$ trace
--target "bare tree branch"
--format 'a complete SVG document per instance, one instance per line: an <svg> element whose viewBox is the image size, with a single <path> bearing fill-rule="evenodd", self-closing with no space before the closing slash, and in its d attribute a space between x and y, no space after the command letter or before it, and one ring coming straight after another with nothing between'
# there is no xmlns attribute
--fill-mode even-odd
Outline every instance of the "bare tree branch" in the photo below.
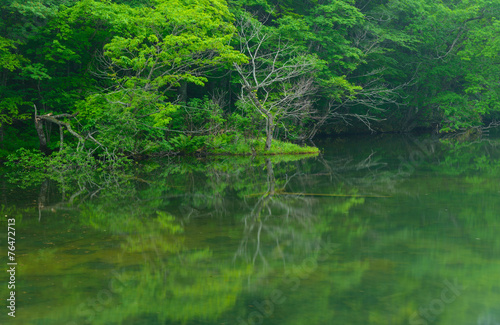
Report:
<svg viewBox="0 0 500 325"><path fill-rule="evenodd" d="M241 52L249 57L249 61L246 65L242 63L233 65L241 78L242 85L240 97L240 101L256 109L264 117L266 124L266 150L270 149L271 143L276 125L281 121L288 118L302 119L308 115L312 106L312 101L310 97L317 91L312 78L308 76L315 68L315 61L310 57L296 53L290 45L283 42L279 35L275 35L265 29L264 25L252 18L244 18L237 21L238 32L236 36Z"/></svg>

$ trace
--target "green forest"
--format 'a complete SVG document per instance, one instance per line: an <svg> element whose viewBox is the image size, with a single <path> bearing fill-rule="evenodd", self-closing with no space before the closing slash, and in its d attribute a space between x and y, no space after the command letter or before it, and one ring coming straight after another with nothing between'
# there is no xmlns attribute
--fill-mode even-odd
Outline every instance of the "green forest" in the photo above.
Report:
<svg viewBox="0 0 500 325"><path fill-rule="evenodd" d="M302 145L315 137L349 133L426 131L436 133L479 133L483 128L496 125L500 110L500 53L500 0L296 0L59 0L18 1L5 0L0 3L0 159L34 165L50 163L110 164L156 156L179 154L239 154L314 153L319 149Z"/></svg>

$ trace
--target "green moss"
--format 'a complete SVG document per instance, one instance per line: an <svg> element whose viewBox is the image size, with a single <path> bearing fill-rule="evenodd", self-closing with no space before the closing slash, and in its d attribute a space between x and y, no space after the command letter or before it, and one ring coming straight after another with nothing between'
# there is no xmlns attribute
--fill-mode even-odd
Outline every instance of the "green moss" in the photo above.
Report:
<svg viewBox="0 0 500 325"><path fill-rule="evenodd" d="M266 151L265 148L265 138L260 138L258 139L247 139L243 141L239 141L234 143L229 143L213 148L208 151L210 153L222 155L285 155L308 154L315 154L319 153L319 149L315 147L304 146L300 146L296 144L281 141L277 140L273 140L270 150Z"/></svg>

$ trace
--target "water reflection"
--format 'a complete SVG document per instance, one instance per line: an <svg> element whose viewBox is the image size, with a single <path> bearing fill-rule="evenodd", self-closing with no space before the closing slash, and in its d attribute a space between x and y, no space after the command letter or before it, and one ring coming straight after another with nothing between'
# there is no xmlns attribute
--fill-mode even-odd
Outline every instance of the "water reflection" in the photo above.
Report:
<svg viewBox="0 0 500 325"><path fill-rule="evenodd" d="M384 138L336 143L321 156L298 159L278 157L255 159L247 158L204 161L156 161L117 176L110 176L105 184L74 182L69 176L61 187L48 180L30 194L30 203L13 200L2 208L4 214L17 215L24 242L19 249L23 262L19 268L21 309L17 312L24 324L404 324L494 324L499 322L500 289L497 280L500 269L498 229L500 157L499 142L492 139L472 145L418 138L402 140Z"/></svg>

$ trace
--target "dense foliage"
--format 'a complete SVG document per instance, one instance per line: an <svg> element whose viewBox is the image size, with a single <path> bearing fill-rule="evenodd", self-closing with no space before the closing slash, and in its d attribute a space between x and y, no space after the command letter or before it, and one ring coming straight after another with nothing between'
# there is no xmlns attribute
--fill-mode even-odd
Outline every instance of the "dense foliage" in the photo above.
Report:
<svg viewBox="0 0 500 325"><path fill-rule="evenodd" d="M273 139L298 141L320 134L366 130L406 132L420 127L442 132L476 129L495 121L500 109L499 58L499 0L454 1L406 0L357 1L353 0L296 1L204 0L37 0L25 2L6 0L0 4L0 128L1 157L20 148L38 148L45 153L76 153L83 159L115 160L120 157L139 157L168 153L232 152L239 146L253 151L270 150Z"/></svg>

